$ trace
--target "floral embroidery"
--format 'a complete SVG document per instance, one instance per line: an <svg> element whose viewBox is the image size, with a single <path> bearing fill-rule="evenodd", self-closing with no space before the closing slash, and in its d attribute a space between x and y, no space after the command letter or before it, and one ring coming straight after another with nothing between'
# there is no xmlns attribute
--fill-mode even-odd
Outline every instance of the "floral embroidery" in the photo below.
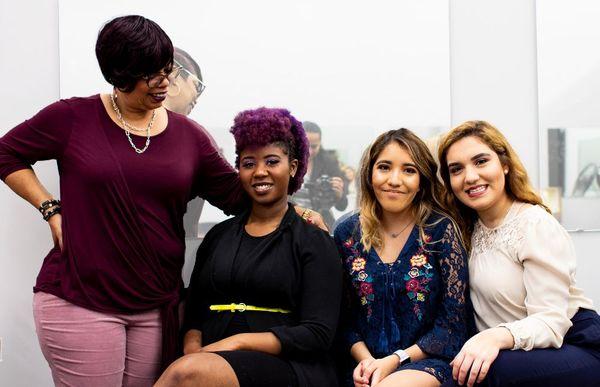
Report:
<svg viewBox="0 0 600 387"><path fill-rule="evenodd" d="M369 294L372 294L373 290L372 284L367 282L362 282L360 285L360 291L361 295L365 296Z"/></svg>
<svg viewBox="0 0 600 387"><path fill-rule="evenodd" d="M351 237L343 242L344 247L350 250L350 254L346 259L346 263L351 267L350 274L353 278L352 282L359 298L360 304L366 308L367 320L372 316L372 308L371 303L375 300L374 289L372 283L373 279L368 273L364 271L366 266L366 260L359 248L359 244Z"/></svg>
<svg viewBox="0 0 600 387"><path fill-rule="evenodd" d="M421 254L415 254L410 260L411 267L412 266L421 267L428 263L427 258L425 255Z"/></svg>
<svg viewBox="0 0 600 387"><path fill-rule="evenodd" d="M353 244L354 243L352 238L350 238L344 242L343 243L346 248L351 248Z"/></svg>
<svg viewBox="0 0 600 387"><path fill-rule="evenodd" d="M352 263L352 269L353 271L358 272L364 270L366 264L366 260L365 259L361 257L358 257L354 259Z"/></svg>
<svg viewBox="0 0 600 387"><path fill-rule="evenodd" d="M430 292L429 283L432 279L433 275L431 271L433 267L429 262L429 260L422 243L420 243L418 250L410 259L411 268L405 276L404 274L405 286L409 299L413 301L413 311L417 317L418 320L422 320L423 316L421 305L421 303L425 303L427 294ZM432 237L426 234L423 239L425 242L429 242Z"/></svg>
<svg viewBox="0 0 600 387"><path fill-rule="evenodd" d="M416 279L411 279L406 282L406 289L409 293L414 292L421 290L421 283Z"/></svg>
<svg viewBox="0 0 600 387"><path fill-rule="evenodd" d="M408 275L411 277L409 278L414 278L420 275L418 268L412 268L408 273Z"/></svg>

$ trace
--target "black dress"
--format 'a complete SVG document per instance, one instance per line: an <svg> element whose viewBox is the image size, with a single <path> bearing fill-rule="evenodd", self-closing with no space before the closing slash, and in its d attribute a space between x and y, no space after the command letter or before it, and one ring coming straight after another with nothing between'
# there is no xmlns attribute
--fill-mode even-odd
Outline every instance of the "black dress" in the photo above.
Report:
<svg viewBox="0 0 600 387"><path fill-rule="evenodd" d="M333 362L329 352L335 333L338 318L341 295L341 263L334 243L327 233L302 221L290 205L277 230L257 241L245 241L243 251L239 250L245 235L244 226L248 217L247 213L221 223L213 228L206 236L198 251L196 263L192 276L183 330L196 329L202 332L203 345L207 345L239 332L273 332L281 342L282 350L279 357L272 357L290 365L299 386L337 386L337 381ZM275 371L243 362L254 359L264 365L265 354L251 351L238 351L232 357L222 352L222 357L229 361L240 381L247 380L241 373L253 373L251 380L260 380L261 375ZM213 312L208 309L211 304L245 303L249 305L290 310L290 314L267 312ZM241 370L238 365L246 365Z"/></svg>

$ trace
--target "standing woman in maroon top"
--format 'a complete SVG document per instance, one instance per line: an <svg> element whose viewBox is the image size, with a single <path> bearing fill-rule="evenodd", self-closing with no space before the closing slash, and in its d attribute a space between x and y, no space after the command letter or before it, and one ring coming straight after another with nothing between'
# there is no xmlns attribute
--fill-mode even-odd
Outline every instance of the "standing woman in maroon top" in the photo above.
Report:
<svg viewBox="0 0 600 387"><path fill-rule="evenodd" d="M177 310L183 285L181 277L185 246L183 219L187 202L198 195L228 213L239 213L248 203L236 172L219 153L212 139L200 125L182 115L167 110L162 106L173 71L173 47L170 39L157 24L141 16L124 16L110 21L100 31L96 46L96 53L102 74L115 90L110 94L61 100L47 107L0 138L0 178L15 192L37 208L48 221L55 245L45 258L34 289L34 317L41 348L49 364L56 385L95 386L148 386L157 378L161 369L175 358L178 326ZM37 160L57 159L60 181L60 201L56 200L37 179L31 167Z"/></svg>

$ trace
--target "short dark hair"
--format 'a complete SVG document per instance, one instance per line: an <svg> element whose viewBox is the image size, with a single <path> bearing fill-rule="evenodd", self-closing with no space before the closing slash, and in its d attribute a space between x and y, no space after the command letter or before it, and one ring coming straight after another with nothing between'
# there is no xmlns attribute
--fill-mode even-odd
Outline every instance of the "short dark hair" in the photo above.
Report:
<svg viewBox="0 0 600 387"><path fill-rule="evenodd" d="M198 64L191 56L191 55L181 48L175 47L174 50L174 60L180 64L187 70L196 76L199 80L203 80L200 68ZM182 70L181 75L186 80L188 76L188 73Z"/></svg>
<svg viewBox="0 0 600 387"><path fill-rule="evenodd" d="M239 169L239 156L246 147L257 146L261 147L272 144L282 147L287 154L290 160L298 159L298 166L295 176L290 179L287 193L292 194L302 186L304 176L307 170L309 151L309 143L302 125L287 109L261 107L257 109L243 111L236 116L231 132L234 136L236 143L236 165Z"/></svg>
<svg viewBox="0 0 600 387"><path fill-rule="evenodd" d="M142 16L136 15L128 15L113 19L106 23L99 32L95 50L101 71L106 81L124 92L131 92L140 78L160 72L163 69L171 67L173 62L173 46L171 40L158 24Z"/></svg>
<svg viewBox="0 0 600 387"><path fill-rule="evenodd" d="M320 135L321 137L321 129L316 123L309 121L304 121L302 124L304 128L307 133L316 133Z"/></svg>

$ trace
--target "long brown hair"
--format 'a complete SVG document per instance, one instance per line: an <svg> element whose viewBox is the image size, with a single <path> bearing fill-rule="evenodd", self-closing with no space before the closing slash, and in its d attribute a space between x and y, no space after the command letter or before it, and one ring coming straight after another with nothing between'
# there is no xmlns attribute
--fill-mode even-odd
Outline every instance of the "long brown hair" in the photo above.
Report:
<svg viewBox="0 0 600 387"><path fill-rule="evenodd" d="M456 220L461 230L466 249L470 250L472 232L478 216L476 211L462 203L453 193L450 181L450 175L447 160L447 154L450 147L459 140L471 136L477 137L497 154L502 165L509 168L506 176L505 191L512 200L538 205L551 212L548 207L544 205L541 198L536 192L530 182L527 172L515 151L504 136L496 127L485 121L467 121L451 130L442 140L439 146L438 152L440 163L440 173L446 188L444 202L447 208L455 208L457 213Z"/></svg>
<svg viewBox="0 0 600 387"><path fill-rule="evenodd" d="M363 154L360 167L360 193L359 197L360 221L362 232L361 242L367 251L372 247L379 248L383 246L383 239L380 232L382 209L376 198L372 182L372 176L374 165L380 154L389 143L396 142L407 151L415 163L420 179L420 188L414 199L412 204L416 223L419 228L421 238L424 239L424 227L433 225L425 223L433 212L450 219L456 228L456 225L452 217L443 208L442 202L445 190L437 176L437 165L425 143L410 130L403 128L392 130L382 134L375 140Z"/></svg>

